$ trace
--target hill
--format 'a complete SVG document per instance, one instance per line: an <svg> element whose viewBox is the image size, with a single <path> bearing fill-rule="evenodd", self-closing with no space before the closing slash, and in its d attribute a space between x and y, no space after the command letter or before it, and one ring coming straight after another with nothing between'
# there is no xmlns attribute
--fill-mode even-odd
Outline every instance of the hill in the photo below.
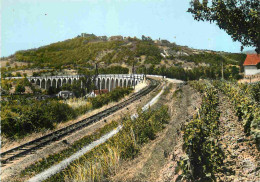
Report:
<svg viewBox="0 0 260 182"><path fill-rule="evenodd" d="M225 74L228 78L233 70L233 72L239 72L229 66L234 66L238 69L242 64L245 58L246 54L229 53L206 50L202 50L192 49L186 46L180 46L165 40L153 40L149 37L142 36L142 39L133 38L129 37L125 38L121 36L113 36L117 39L102 39L99 37L92 34L86 37L80 36L60 42L55 43L34 49L18 51L13 55L3 60L18 63L25 63L21 66L14 66L8 70L7 69L1 70L5 73L7 71L16 71L20 69L31 69L35 68L59 70L69 69L80 70L84 69L90 71L94 69L96 63L98 63L100 68L107 68L111 66L121 66L130 69L134 63L136 67L136 72L141 73L160 74L172 77L177 77L181 79L196 79L202 77L201 69L208 73L203 76L210 77L219 77L221 73L221 69L220 65L223 63L225 67ZM177 76L173 75L172 71L180 73Z"/></svg>

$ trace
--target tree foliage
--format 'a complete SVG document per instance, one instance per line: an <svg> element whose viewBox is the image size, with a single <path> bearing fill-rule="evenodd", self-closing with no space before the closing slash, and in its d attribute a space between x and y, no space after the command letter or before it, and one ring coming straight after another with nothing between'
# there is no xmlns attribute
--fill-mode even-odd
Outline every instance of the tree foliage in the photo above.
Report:
<svg viewBox="0 0 260 182"><path fill-rule="evenodd" d="M93 108L98 108L113 101L117 101L121 98L130 93L133 90L130 88L117 88L112 91L106 94L100 95L94 98L89 99L91 106L85 105L82 107L74 109L67 104L66 104L54 99L40 100L35 100L32 98L23 97L19 96L9 100L1 102L1 131L4 136L11 138L20 138L24 136L33 132L37 132L43 129L54 129L57 123L64 122L74 118L79 115L85 113L89 110ZM74 89L74 87L71 88Z"/></svg>
<svg viewBox="0 0 260 182"><path fill-rule="evenodd" d="M19 84L15 87L15 92L20 93L26 92L25 91L25 87L23 85Z"/></svg>
<svg viewBox="0 0 260 182"><path fill-rule="evenodd" d="M201 2L198 0L192 0L190 3L191 7L187 11L193 14L195 20L201 21L205 21L214 22L222 29L226 31L231 37L234 41L238 41L242 43L242 50L244 46L251 46L256 47L256 52L260 54L260 10L259 12L260 6L260 0L213 0L208 4L208 0L204 0Z"/></svg>

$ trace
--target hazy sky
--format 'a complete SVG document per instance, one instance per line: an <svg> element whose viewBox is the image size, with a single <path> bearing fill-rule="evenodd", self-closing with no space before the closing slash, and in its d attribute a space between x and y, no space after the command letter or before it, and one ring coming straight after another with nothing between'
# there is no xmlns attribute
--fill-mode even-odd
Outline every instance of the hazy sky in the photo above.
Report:
<svg viewBox="0 0 260 182"><path fill-rule="evenodd" d="M187 12L190 0L1 0L1 56L8 56L14 53L18 50L23 50L31 48L35 48L55 42L61 41L75 37L83 32L109 36L113 35L134 36L141 38L142 35L150 36L154 39L162 38L181 45L186 45L193 48L232 52L239 52L241 44L238 42L233 42L229 36L215 25L208 22L199 22L194 20L191 14Z"/></svg>

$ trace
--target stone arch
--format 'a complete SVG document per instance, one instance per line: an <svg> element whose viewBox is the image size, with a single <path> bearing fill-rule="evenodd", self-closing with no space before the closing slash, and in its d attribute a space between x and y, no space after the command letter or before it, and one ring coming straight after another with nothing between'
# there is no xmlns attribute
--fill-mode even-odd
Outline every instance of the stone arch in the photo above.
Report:
<svg viewBox="0 0 260 182"><path fill-rule="evenodd" d="M115 81L115 88L118 87L119 87L119 82L117 78Z"/></svg>
<svg viewBox="0 0 260 182"><path fill-rule="evenodd" d="M33 79L30 81L33 85L35 82L35 80Z"/></svg>
<svg viewBox="0 0 260 182"><path fill-rule="evenodd" d="M138 80L136 80L135 83L136 86L138 84Z"/></svg>
<svg viewBox="0 0 260 182"><path fill-rule="evenodd" d="M41 88L45 89L46 80L44 78L41 82Z"/></svg>
<svg viewBox="0 0 260 182"><path fill-rule="evenodd" d="M69 83L67 84L72 84L72 79L70 77L67 82Z"/></svg>
<svg viewBox="0 0 260 182"><path fill-rule="evenodd" d="M110 82L110 91L112 91L114 87L114 79L112 78Z"/></svg>
<svg viewBox="0 0 260 182"><path fill-rule="evenodd" d="M40 79L37 79L36 81L36 85L39 85L39 87L41 82Z"/></svg>
<svg viewBox="0 0 260 182"><path fill-rule="evenodd" d="M127 87L127 80L125 78L123 82L123 87Z"/></svg>
<svg viewBox="0 0 260 182"><path fill-rule="evenodd" d="M67 82L65 78L63 79L62 80L62 85L65 84L67 83L65 82Z"/></svg>
<svg viewBox="0 0 260 182"><path fill-rule="evenodd" d="M77 79L75 77L73 80L74 85L76 83Z"/></svg>
<svg viewBox="0 0 260 182"><path fill-rule="evenodd" d="M51 85L51 80L49 78L46 83L46 89L48 89Z"/></svg>
<svg viewBox="0 0 260 182"><path fill-rule="evenodd" d="M57 87L57 83L56 79L53 79L52 82L52 87L56 88Z"/></svg>
<svg viewBox="0 0 260 182"><path fill-rule="evenodd" d="M129 87L131 87L131 80L129 78L127 85Z"/></svg>
<svg viewBox="0 0 260 182"><path fill-rule="evenodd" d="M58 79L57 84L57 88L60 87L61 87L61 83L62 83L61 79Z"/></svg>
<svg viewBox="0 0 260 182"><path fill-rule="evenodd" d="M124 80L120 79L119 86L122 87L123 87L123 81Z"/></svg>
<svg viewBox="0 0 260 182"><path fill-rule="evenodd" d="M101 82L101 89L106 89L106 85L104 77Z"/></svg>
<svg viewBox="0 0 260 182"><path fill-rule="evenodd" d="M109 77L106 82L106 90L107 88L110 92L110 82Z"/></svg>

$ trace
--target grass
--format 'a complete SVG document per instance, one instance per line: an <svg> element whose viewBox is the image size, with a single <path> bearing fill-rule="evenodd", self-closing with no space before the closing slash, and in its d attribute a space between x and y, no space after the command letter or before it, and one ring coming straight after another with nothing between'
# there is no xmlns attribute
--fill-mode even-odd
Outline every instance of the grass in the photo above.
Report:
<svg viewBox="0 0 260 182"><path fill-rule="evenodd" d="M173 83L170 83L166 88L163 93L163 95L167 95L171 92L170 91L173 87Z"/></svg>
<svg viewBox="0 0 260 182"><path fill-rule="evenodd" d="M89 105L90 109L91 107L91 103L86 100L88 99L80 98L71 98L67 100L62 100L63 103L67 104L74 109L84 106Z"/></svg>
<svg viewBox="0 0 260 182"><path fill-rule="evenodd" d="M41 172L55 164L56 164L70 156L79 150L86 145L98 139L103 135L111 131L118 126L118 123L114 121L106 125L102 128L98 129L96 132L91 135L86 136L72 144L72 146L66 149L65 149L58 153L50 155L47 157L29 166L22 171L21 170L20 177L28 176L32 176Z"/></svg>
<svg viewBox="0 0 260 182"><path fill-rule="evenodd" d="M134 121L130 119L130 117L125 118L123 124L123 129L116 135L107 141L106 143L99 146L87 153L79 159L70 164L68 167L59 173L47 179L46 181L104 181L108 180L109 176L115 174L119 165L121 160L126 160L133 159L138 153L141 147L146 143L156 138L156 133L162 130L164 126L168 121L169 116L167 112L168 108L164 106L160 108L155 110L150 110L144 113L139 113L139 117Z"/></svg>

